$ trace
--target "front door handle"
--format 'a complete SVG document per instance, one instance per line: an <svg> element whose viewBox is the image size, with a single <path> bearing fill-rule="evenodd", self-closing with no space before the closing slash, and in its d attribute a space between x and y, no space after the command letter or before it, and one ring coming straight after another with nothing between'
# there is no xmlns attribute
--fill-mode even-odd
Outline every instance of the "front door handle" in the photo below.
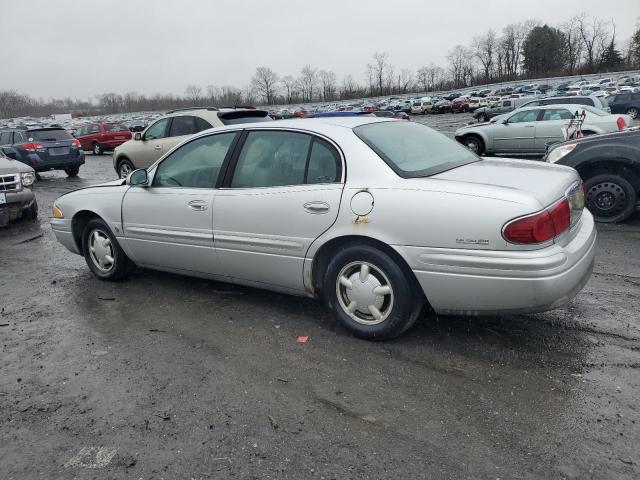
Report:
<svg viewBox="0 0 640 480"><path fill-rule="evenodd" d="M187 204L190 209L198 211L203 211L207 209L207 204L205 201L199 200L192 200Z"/></svg>
<svg viewBox="0 0 640 480"><path fill-rule="evenodd" d="M161 145L157 145L153 148L156 150L160 150L162 149Z"/></svg>
<svg viewBox="0 0 640 480"><path fill-rule="evenodd" d="M328 203L319 201L315 201L313 202L309 202L304 205L304 209L308 212L314 214L321 214L329 212L330 207Z"/></svg>

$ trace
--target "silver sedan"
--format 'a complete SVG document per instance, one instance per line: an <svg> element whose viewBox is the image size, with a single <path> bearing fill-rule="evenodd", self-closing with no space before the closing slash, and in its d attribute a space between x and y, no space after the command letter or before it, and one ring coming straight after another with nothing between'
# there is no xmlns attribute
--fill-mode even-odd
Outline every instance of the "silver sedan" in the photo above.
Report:
<svg viewBox="0 0 640 480"><path fill-rule="evenodd" d="M127 178L68 193L55 201L51 223L58 240L71 251L84 256L91 271L103 281L125 278L134 265L322 299L344 326L358 336L370 339L390 339L409 329L426 305L439 314L492 314L508 312L536 312L555 308L568 302L587 281L593 265L596 234L592 217L585 209L579 175L572 168L529 161L480 159L466 148L427 127L411 122L359 117L337 117L236 125L199 133L174 148L149 168L134 171Z"/></svg>

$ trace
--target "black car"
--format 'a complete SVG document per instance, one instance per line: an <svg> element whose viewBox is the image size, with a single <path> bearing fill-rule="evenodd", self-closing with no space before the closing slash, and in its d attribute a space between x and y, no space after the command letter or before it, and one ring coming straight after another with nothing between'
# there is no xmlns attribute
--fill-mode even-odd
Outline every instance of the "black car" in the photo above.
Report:
<svg viewBox="0 0 640 480"><path fill-rule="evenodd" d="M609 134L594 135L551 145L544 159L548 162L573 167L578 171L584 182L584 186L586 206L598 222L615 223L624 221L639 207L638 200L640 196L640 128L636 128Z"/></svg>
<svg viewBox="0 0 640 480"><path fill-rule="evenodd" d="M31 167L37 172L53 170L64 170L70 178L77 176L81 165L85 163L85 157L79 141L71 136L65 129L57 127L40 127L38 128L16 128L0 130L0 148L7 157L17 160Z"/></svg>
<svg viewBox="0 0 640 480"><path fill-rule="evenodd" d="M636 119L640 118L640 93L623 92L612 96L607 99L612 114L627 114Z"/></svg>

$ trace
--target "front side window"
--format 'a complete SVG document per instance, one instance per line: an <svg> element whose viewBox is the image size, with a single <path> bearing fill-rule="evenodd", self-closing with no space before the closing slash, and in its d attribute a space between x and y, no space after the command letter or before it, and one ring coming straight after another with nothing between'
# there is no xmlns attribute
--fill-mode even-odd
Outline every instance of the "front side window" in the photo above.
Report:
<svg viewBox="0 0 640 480"><path fill-rule="evenodd" d="M173 117L170 129L169 137L181 136L190 135L195 133L194 126L194 117L190 116L177 116Z"/></svg>
<svg viewBox="0 0 640 480"><path fill-rule="evenodd" d="M292 132L270 131L254 131L249 133L239 156L230 187L243 188L267 187L303 184L308 154L312 139L310 135Z"/></svg>
<svg viewBox="0 0 640 480"><path fill-rule="evenodd" d="M210 188L214 187L224 160L237 133L230 132L221 134L197 138L176 150L166 158L158 165L153 182L153 187Z"/></svg>
<svg viewBox="0 0 640 480"><path fill-rule="evenodd" d="M538 110L528 110L519 112L513 115L508 119L508 123L515 123L532 122L536 121L538 114Z"/></svg>
<svg viewBox="0 0 640 480"><path fill-rule="evenodd" d="M148 140L161 139L166 137L166 133L168 124L170 119L166 118L160 120L155 123L147 130L143 139Z"/></svg>
<svg viewBox="0 0 640 480"><path fill-rule="evenodd" d="M546 109L543 115L542 121L550 121L565 120L569 120L573 118L573 114L569 111L565 109Z"/></svg>
<svg viewBox="0 0 640 480"><path fill-rule="evenodd" d="M508 107L511 106L511 101L504 101L503 104L504 107Z"/></svg>
<svg viewBox="0 0 640 480"><path fill-rule="evenodd" d="M96 124L92 124L89 129L89 133L92 134L96 134L100 132L99 126Z"/></svg>
<svg viewBox="0 0 640 480"><path fill-rule="evenodd" d="M423 177L440 173L467 164L480 161L478 157L465 147L430 128L423 125L411 122L397 122L393 121L367 124L354 128L354 133L373 150L400 176L406 178Z"/></svg>

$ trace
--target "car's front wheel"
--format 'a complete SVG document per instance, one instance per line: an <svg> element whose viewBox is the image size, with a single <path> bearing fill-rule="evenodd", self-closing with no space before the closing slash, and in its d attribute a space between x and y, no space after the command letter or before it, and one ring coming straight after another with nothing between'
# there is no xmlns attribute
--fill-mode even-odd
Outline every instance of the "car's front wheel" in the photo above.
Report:
<svg viewBox="0 0 640 480"><path fill-rule="evenodd" d="M103 149L101 145L97 142L94 142L92 146L92 151L94 155L102 155L103 153Z"/></svg>
<svg viewBox="0 0 640 480"><path fill-rule="evenodd" d="M130 272L132 267L132 263L118 244L117 240L106 223L101 219L96 218L89 221L85 227L82 236L82 246L85 259L89 268L96 277L102 280L112 281L119 280L127 276Z"/></svg>
<svg viewBox="0 0 640 480"><path fill-rule="evenodd" d="M478 120L481 124L482 123L489 121L489 118L487 114L483 113L482 113L478 116Z"/></svg>
<svg viewBox="0 0 640 480"><path fill-rule="evenodd" d="M123 159L118 162L118 164L117 171L120 178L126 178L135 168L131 162L127 159Z"/></svg>
<svg viewBox="0 0 640 480"><path fill-rule="evenodd" d="M621 222L628 218L635 210L637 199L636 189L629 181L621 176L614 174L600 174L586 180L585 184L586 198L586 206L593 215L596 221L604 223L616 223Z"/></svg>
<svg viewBox="0 0 640 480"><path fill-rule="evenodd" d="M463 139L463 143L468 149L472 151L478 155L482 155L484 152L484 144L483 140L479 137L475 135L469 135Z"/></svg>
<svg viewBox="0 0 640 480"><path fill-rule="evenodd" d="M632 108L627 109L626 113L634 119L638 119L640 115L640 111L639 109L635 107L630 107Z"/></svg>
<svg viewBox="0 0 640 480"><path fill-rule="evenodd" d="M33 203L31 205L28 209L24 210L22 214L22 218L25 220L32 221L37 219L38 213L38 205L36 200L34 199Z"/></svg>
<svg viewBox="0 0 640 480"><path fill-rule="evenodd" d="M395 259L383 251L367 244L352 244L342 250L332 259L327 268L323 284L324 299L330 309L334 312L341 324L356 336L371 340L387 340L398 336L411 327L420 313L425 298L409 268L402 268Z"/></svg>

